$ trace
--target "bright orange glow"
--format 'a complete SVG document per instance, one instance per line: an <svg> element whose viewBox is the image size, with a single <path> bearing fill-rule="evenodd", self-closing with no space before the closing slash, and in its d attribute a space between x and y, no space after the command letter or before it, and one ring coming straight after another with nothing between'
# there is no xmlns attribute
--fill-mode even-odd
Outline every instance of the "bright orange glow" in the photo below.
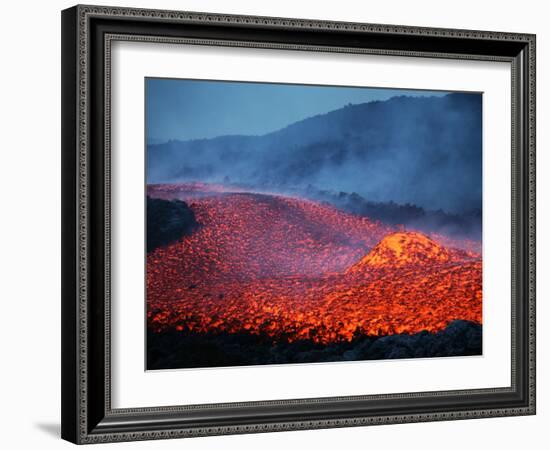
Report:
<svg viewBox="0 0 550 450"><path fill-rule="evenodd" d="M445 328L451 320L462 319L482 323L481 259L477 243L455 241L435 235L428 236L419 232L404 232L371 220L342 212L331 206L301 199L255 193L233 192L227 187L195 184L151 186L148 195L165 198L181 198L189 203L202 226L198 231L166 247L157 249L147 256L147 311L149 327L157 332L171 327L179 331L208 332L246 332L289 341L308 339L321 343L348 341L359 335L375 336L399 333L434 332Z"/></svg>
<svg viewBox="0 0 550 450"><path fill-rule="evenodd" d="M458 250L448 250L434 241L424 234L417 232L397 232L388 235L357 264L351 267L348 272L353 273L363 270L365 266L372 267L386 267L390 266L397 267L408 265L442 264L463 259L468 256L465 252Z"/></svg>

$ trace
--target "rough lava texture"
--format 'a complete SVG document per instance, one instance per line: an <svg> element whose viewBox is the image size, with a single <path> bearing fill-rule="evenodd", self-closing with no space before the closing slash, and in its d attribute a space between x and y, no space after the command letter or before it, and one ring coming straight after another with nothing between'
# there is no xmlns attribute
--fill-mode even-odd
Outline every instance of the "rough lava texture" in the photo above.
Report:
<svg viewBox="0 0 550 450"><path fill-rule="evenodd" d="M461 250L448 239L445 246L440 239L418 232L404 232L384 224L343 212L331 206L307 200L266 193L233 192L218 185L150 185L148 194L152 197L183 200L189 205L201 226L191 234L149 253L147 257L147 312L148 328L151 333L179 333L182 338L192 336L249 336L279 345L301 342L329 346L394 335L414 335L424 332L439 333L458 320L480 325L482 320L482 262L479 253Z"/></svg>
<svg viewBox="0 0 550 450"><path fill-rule="evenodd" d="M453 261L458 262L468 258L468 253L457 249L448 249L431 239L427 236L419 232L397 232L388 235L381 240L360 262L352 266L347 272L352 273L360 272L366 268L395 267L401 267L413 265L419 266L449 263Z"/></svg>

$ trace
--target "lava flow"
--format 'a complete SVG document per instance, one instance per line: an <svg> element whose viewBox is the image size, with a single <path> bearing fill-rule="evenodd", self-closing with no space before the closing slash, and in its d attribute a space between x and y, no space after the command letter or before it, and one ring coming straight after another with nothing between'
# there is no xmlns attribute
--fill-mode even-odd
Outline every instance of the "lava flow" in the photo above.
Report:
<svg viewBox="0 0 550 450"><path fill-rule="evenodd" d="M481 256L470 248L469 244L449 246L447 241L415 231L403 231L308 200L263 193L235 192L230 189L203 185L158 185L149 187L149 196L185 200L193 210L200 225L198 230L174 243L154 250L147 257L147 315L149 328L155 332L170 329L196 333L250 333L290 342L306 339L319 343L350 341L359 336L379 336L402 333L411 334L424 330L434 332L444 329L451 321L459 319L482 323L482 273Z"/></svg>

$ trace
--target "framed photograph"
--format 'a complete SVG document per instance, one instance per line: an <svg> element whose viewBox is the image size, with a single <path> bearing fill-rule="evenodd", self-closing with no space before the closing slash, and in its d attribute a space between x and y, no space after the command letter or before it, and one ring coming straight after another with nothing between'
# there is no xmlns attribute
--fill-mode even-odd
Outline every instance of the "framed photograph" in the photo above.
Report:
<svg viewBox="0 0 550 450"><path fill-rule="evenodd" d="M535 35L524 34L88 6L78 6L62 11L62 437L76 444L535 414Z"/></svg>

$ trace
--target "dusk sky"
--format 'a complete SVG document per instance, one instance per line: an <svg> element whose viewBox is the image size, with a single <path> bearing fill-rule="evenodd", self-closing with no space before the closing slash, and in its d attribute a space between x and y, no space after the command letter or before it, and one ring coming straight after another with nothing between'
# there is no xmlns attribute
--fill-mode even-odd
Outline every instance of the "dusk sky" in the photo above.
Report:
<svg viewBox="0 0 550 450"><path fill-rule="evenodd" d="M448 92L370 88L313 86L240 82L229 82L171 79L146 78L146 108L147 138L149 142L164 142L171 139L184 140L210 138L226 135L262 135L282 128L294 122L319 114L323 114L342 107L350 103L355 104L387 99L398 95L417 96L443 96Z"/></svg>

